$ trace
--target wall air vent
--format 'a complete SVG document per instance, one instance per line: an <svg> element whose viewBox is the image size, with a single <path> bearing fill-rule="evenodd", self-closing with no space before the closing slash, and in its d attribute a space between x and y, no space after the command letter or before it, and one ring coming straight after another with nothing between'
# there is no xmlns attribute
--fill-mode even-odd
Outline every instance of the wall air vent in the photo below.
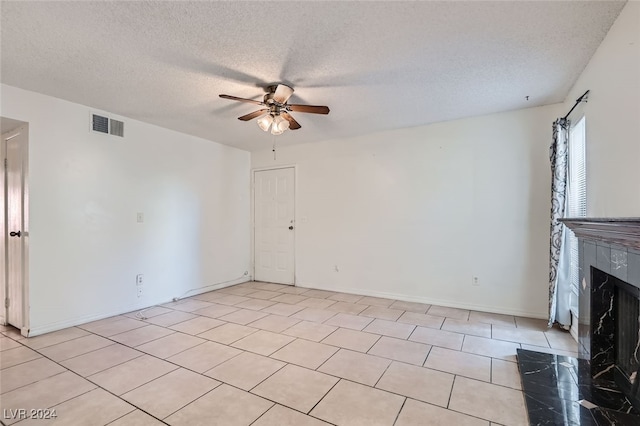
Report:
<svg viewBox="0 0 640 426"><path fill-rule="evenodd" d="M92 113L90 115L90 130L96 132L106 134L110 134L114 136L124 137L124 122L111 118L107 115Z"/></svg>
<svg viewBox="0 0 640 426"><path fill-rule="evenodd" d="M123 137L124 127L124 123L121 121L110 119L110 134L116 136Z"/></svg>
<svg viewBox="0 0 640 426"><path fill-rule="evenodd" d="M95 114L92 114L92 131L108 134L109 132L108 128L109 124L109 119L106 117Z"/></svg>

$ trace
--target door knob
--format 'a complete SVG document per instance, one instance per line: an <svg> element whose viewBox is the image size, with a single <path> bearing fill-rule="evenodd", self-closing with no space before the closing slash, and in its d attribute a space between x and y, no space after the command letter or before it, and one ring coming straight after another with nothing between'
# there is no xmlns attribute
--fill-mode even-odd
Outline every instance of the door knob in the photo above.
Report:
<svg viewBox="0 0 640 426"><path fill-rule="evenodd" d="M290 227L287 229L292 230L295 228L293 226L288 226Z"/></svg>
<svg viewBox="0 0 640 426"><path fill-rule="evenodd" d="M10 236L12 237L16 237L16 236L20 238L21 236L21 231L16 231L18 232L10 232Z"/></svg>

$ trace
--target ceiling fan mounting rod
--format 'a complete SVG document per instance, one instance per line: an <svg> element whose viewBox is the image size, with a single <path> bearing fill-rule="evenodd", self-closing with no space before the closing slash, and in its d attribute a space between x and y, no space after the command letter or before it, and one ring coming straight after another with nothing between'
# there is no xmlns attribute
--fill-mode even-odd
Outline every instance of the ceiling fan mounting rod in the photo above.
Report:
<svg viewBox="0 0 640 426"><path fill-rule="evenodd" d="M279 108L284 108L286 104L286 103L283 104L273 99L275 93L271 92L264 95L263 102L266 105L270 107L272 106L276 106Z"/></svg>

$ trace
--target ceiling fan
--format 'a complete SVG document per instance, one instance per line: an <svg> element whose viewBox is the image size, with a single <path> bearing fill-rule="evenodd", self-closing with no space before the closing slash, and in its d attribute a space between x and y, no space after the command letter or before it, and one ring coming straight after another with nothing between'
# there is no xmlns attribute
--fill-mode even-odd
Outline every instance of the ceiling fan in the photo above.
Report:
<svg viewBox="0 0 640 426"><path fill-rule="evenodd" d="M260 117L257 122L258 126L265 132L271 130L271 134L276 135L281 135L286 129L296 130L302 127L289 113L291 111L318 114L328 114L330 110L327 106L302 105L298 104L288 104L287 102L293 93L294 89L284 84L278 84L267 87L267 92L264 96L263 101L254 100L222 94L218 95L222 98L237 101L250 103L267 107L237 118L242 121L248 121L257 117Z"/></svg>

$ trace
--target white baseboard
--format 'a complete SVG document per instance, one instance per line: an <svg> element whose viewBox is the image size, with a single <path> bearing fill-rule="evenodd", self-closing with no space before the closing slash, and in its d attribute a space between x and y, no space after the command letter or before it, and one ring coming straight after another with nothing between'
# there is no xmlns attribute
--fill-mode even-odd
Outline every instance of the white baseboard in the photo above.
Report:
<svg viewBox="0 0 640 426"><path fill-rule="evenodd" d="M414 302L433 305L492 313L517 316L540 319L547 319L547 313L504 308L500 307L453 302L445 300L414 296L410 296L388 292L374 291L358 288L346 288L342 287L338 288L314 285L306 283L296 282L296 286L304 288L333 291L344 293L392 299L409 302Z"/></svg>
<svg viewBox="0 0 640 426"><path fill-rule="evenodd" d="M95 314L72 318L61 321L40 325L33 327L28 330L23 330L23 335L31 337L95 321L102 319L152 307L158 305L171 302L173 298L168 299L164 297L161 299L157 299L150 302L138 303L121 306L117 308ZM238 280L222 284L216 284L208 286L204 286L194 290L184 297L189 297L215 290L246 282L251 281L251 277L246 277Z"/></svg>

